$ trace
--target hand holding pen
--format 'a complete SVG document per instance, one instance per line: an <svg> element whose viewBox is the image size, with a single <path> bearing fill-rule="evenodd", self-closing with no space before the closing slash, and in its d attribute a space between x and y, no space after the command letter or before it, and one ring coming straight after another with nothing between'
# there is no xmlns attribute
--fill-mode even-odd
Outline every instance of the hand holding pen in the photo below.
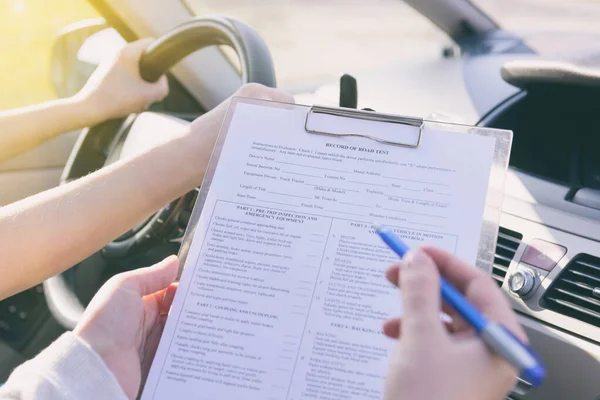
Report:
<svg viewBox="0 0 600 400"><path fill-rule="evenodd" d="M442 303L442 274L448 286L452 286L477 310L496 326L502 326L514 334L518 342L527 343L527 338L507 300L494 282L482 271L461 261L454 256L442 250L426 247L406 254L401 264L390 267L386 273L387 280L401 289L403 317L385 321L384 333L391 338L401 338L393 355L386 382L386 399L474 399L502 399L515 384L519 372L501 356L489 349L477 330L446 302ZM452 323L444 323L440 317L442 310L453 318ZM543 380L543 368L540 364L542 375L537 377Z"/></svg>

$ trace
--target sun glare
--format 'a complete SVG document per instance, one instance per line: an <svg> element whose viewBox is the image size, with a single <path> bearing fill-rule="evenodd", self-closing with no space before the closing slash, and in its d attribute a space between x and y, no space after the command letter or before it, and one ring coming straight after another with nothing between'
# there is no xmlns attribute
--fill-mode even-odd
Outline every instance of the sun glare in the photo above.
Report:
<svg viewBox="0 0 600 400"><path fill-rule="evenodd" d="M25 9L25 5L24 1L15 1L13 5L13 11L17 14L21 14L23 13Z"/></svg>

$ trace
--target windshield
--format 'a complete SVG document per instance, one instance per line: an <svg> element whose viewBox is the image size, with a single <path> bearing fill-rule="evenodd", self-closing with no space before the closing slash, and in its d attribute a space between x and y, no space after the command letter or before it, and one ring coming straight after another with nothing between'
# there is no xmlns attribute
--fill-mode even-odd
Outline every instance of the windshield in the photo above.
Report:
<svg viewBox="0 0 600 400"><path fill-rule="evenodd" d="M265 40L272 54L279 84L289 85L298 82L307 82L339 76L346 72L350 73L392 64L398 61L424 56L439 57L444 45L450 43L443 33L428 20L403 2L398 0L215 0L184 0L196 15L215 14L228 15L243 20L256 29Z"/></svg>
<svg viewBox="0 0 600 400"><path fill-rule="evenodd" d="M600 41L600 1L596 0L471 0L478 6L504 29L515 33L525 40L529 46L541 54L549 54L587 50L591 48L598 48Z"/></svg>
<svg viewBox="0 0 600 400"><path fill-rule="evenodd" d="M350 73L392 65L396 62L429 57L438 60L443 49L452 42L431 22L401 0L182 0L196 15L215 14L229 15L246 22L256 29L266 41L274 60L279 84L287 85L303 82L315 83L320 79L328 79ZM600 0L471 0L503 28L522 37L531 48L543 55L599 48L600 38Z"/></svg>

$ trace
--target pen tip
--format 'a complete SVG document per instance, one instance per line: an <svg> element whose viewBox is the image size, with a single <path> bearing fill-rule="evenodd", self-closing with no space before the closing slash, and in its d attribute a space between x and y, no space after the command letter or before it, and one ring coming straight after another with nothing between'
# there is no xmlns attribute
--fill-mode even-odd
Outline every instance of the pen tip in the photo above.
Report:
<svg viewBox="0 0 600 400"><path fill-rule="evenodd" d="M373 227L376 231L377 232L381 232L383 229L383 225L378 222L379 221L375 221L371 223Z"/></svg>

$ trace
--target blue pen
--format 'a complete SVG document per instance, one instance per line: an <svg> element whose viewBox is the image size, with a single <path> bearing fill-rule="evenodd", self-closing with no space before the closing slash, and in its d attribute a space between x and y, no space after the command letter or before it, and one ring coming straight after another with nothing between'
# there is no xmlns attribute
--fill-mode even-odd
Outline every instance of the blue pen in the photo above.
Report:
<svg viewBox="0 0 600 400"><path fill-rule="evenodd" d="M501 325L490 321L475 308L461 293L441 276L441 294L444 301L450 306L468 323L474 328L477 333L490 349L502 357L520 372L520 377L535 387L540 385L545 377L545 370L539 358L532 349L517 338L507 329ZM376 231L383 241L401 258L409 251L408 247L392 230L376 225Z"/></svg>

